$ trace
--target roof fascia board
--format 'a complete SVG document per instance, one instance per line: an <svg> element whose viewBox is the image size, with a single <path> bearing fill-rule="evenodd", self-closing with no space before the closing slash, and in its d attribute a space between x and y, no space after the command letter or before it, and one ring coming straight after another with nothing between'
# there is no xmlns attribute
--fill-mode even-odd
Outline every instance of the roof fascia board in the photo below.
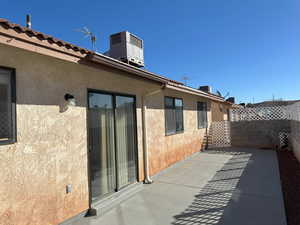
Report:
<svg viewBox="0 0 300 225"><path fill-rule="evenodd" d="M174 80L168 78L161 75L156 74L152 72L145 70L139 68L129 64L113 58L96 52L92 52L94 53L88 55L89 58L91 58L95 57L99 59L105 59L109 61L116 62L114 63L120 64L126 67L133 69L133 70L141 72L154 77L160 79L164 81L173 83L178 85L182 84L181 82Z"/></svg>
<svg viewBox="0 0 300 225"><path fill-rule="evenodd" d="M210 95L204 92L198 91L195 89L184 86L180 86L180 87L168 84L167 83L166 88L182 92L190 94L195 95L206 98L212 100L220 102L225 102L224 99L216 96Z"/></svg>
<svg viewBox="0 0 300 225"><path fill-rule="evenodd" d="M147 79L162 83L163 84L167 84L168 82L168 80L158 77L147 71L142 70L134 67L127 64L103 55L96 54L92 54L87 56L87 59L91 60L93 62L102 64L121 70L129 73L134 74Z"/></svg>
<svg viewBox="0 0 300 225"><path fill-rule="evenodd" d="M80 60L87 59L93 62L101 64L121 70L129 73L134 74L146 79L158 82L162 84L166 85L167 88L199 96L210 99L216 101L226 103L224 98L192 88L185 86L181 83L156 74L152 73L148 71L137 68L120 61L104 55L97 53L92 52L88 52L88 54L78 51L74 51L68 48L51 44L46 40L39 40L36 36L30 37L24 33L19 33L13 29L6 29L0 26L0 43L10 46L16 47L41 54L50 56L73 62L80 63Z"/></svg>

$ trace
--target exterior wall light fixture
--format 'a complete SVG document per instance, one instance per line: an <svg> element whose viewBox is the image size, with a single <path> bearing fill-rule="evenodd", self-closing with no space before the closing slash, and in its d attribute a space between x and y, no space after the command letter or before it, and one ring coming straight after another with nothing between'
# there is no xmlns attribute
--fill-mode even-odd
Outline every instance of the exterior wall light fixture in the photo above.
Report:
<svg viewBox="0 0 300 225"><path fill-rule="evenodd" d="M64 99L67 101L69 106L76 106L76 100L74 96L68 93L67 93L64 95Z"/></svg>

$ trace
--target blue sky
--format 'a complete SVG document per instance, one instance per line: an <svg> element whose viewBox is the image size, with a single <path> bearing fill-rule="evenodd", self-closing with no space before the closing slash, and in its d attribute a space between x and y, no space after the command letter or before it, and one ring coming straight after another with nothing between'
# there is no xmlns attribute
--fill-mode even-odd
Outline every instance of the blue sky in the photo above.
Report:
<svg viewBox="0 0 300 225"><path fill-rule="evenodd" d="M237 102L246 102L270 100L274 94L275 98L292 99L300 99L300 0L158 0L138 1L134 0L106 1L65 1L61 0L41 1L28 1L1 0L0 16L16 23L24 24L26 13L32 14L32 25L34 29L87 48L91 48L89 40L75 30L86 26L97 35L97 48L100 53L108 50L109 35L119 31L127 30L139 36L144 40L146 69L179 81L185 75L189 77L188 85L194 87L201 85L211 85L214 91L218 90L225 94L230 91L230 95L236 96Z"/></svg>

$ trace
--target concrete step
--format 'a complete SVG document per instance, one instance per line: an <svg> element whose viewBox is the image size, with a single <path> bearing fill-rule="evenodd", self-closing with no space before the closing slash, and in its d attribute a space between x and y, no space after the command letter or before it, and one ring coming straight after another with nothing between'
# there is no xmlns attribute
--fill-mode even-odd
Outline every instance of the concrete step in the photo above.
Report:
<svg viewBox="0 0 300 225"><path fill-rule="evenodd" d="M90 216L98 216L96 217L103 215L108 211L113 208L118 204L126 200L135 194L143 189L144 185L142 182L138 183L132 184L115 193L108 197L98 201L94 203L92 203L91 207L88 212L89 217Z"/></svg>

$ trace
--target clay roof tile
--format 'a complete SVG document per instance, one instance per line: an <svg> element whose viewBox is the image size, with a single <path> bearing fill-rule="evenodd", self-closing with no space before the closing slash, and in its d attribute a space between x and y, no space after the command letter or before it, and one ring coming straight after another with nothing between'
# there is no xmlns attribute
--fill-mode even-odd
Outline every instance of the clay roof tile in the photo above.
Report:
<svg viewBox="0 0 300 225"><path fill-rule="evenodd" d="M82 54L87 54L91 52L92 51L86 50L88 49L81 48L72 44L68 43L64 41L59 40L49 35L45 34L41 32L35 31L26 27L24 27L20 25L12 23L11 23L7 20L3 18L0 18L0 26L4 27L6 29L12 29L18 33L24 33L28 36L31 37L35 37L42 41L45 40L46 40L51 44L55 44L59 46L60 47L64 47L68 49L70 49L76 52L78 52L78 51Z"/></svg>

